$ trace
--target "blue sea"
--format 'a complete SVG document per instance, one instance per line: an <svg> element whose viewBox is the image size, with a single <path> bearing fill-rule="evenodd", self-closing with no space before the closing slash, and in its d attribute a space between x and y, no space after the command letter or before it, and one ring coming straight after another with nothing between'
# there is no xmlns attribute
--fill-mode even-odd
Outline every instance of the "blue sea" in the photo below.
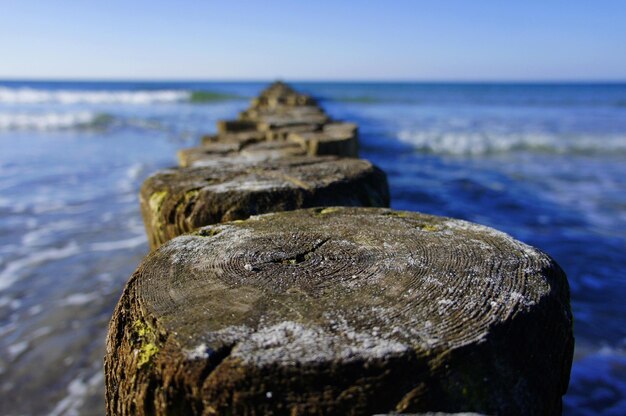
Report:
<svg viewBox="0 0 626 416"><path fill-rule="evenodd" d="M175 82L0 82L0 414L100 415L104 412L102 359L108 319L126 281L148 249L139 210L137 193L141 183L151 172L175 165L175 150L197 144L200 135L214 131L217 119L234 117L267 83ZM568 415L626 415L626 84L294 83L295 87L316 96L331 116L360 124L361 155L387 171L394 208L460 218L492 226L545 251L557 260L569 277L575 323L576 351L564 413Z"/></svg>

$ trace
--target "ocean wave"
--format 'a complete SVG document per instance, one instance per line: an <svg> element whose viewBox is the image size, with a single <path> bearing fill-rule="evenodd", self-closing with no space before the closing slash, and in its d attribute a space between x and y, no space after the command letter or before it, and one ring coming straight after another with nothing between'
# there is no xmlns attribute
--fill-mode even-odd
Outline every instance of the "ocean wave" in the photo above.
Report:
<svg viewBox="0 0 626 416"><path fill-rule="evenodd" d="M52 243L58 234L63 232L74 231L83 226L81 222L70 220L61 220L49 223L44 226L39 226L32 230L24 233L21 239L22 245L26 247L39 247L49 245Z"/></svg>
<svg viewBox="0 0 626 416"><path fill-rule="evenodd" d="M13 104L46 104L50 103L57 104L142 104L167 103L185 101L190 98L191 92L182 90L129 91L118 91L78 90L49 90L29 88L12 88L0 87L0 103Z"/></svg>
<svg viewBox="0 0 626 416"><path fill-rule="evenodd" d="M70 382L67 387L67 394L62 400L58 402L53 410L48 414L51 416L72 415L76 415L80 413L80 409L90 394L93 394L104 387L104 372L99 368L92 376L88 378L84 375L79 376Z"/></svg>
<svg viewBox="0 0 626 416"><path fill-rule="evenodd" d="M110 90L51 90L28 88L14 88L0 87L0 103L5 104L61 104L65 105L80 104L120 104L143 105L180 102L201 103L230 100L242 97L232 94L200 90L196 91L167 89L161 90L122 90L118 91Z"/></svg>
<svg viewBox="0 0 626 416"><path fill-rule="evenodd" d="M25 270L32 270L34 267L47 262L63 259L80 253L81 251L77 243L72 241L65 246L60 248L52 248L34 251L22 258L7 262L3 270L0 271L0 291L4 290L23 277Z"/></svg>
<svg viewBox="0 0 626 416"><path fill-rule="evenodd" d="M607 109L618 108L626 108L626 99L616 99L588 96L570 98L539 95L524 96L519 94L515 95L494 95L468 91L467 95L459 96L449 95L436 90L428 92L424 90L417 92L408 90L391 93L382 93L378 91L349 94L330 94L319 97L324 101L331 101L349 104L389 104L425 107L459 105L475 107L488 107L525 108L577 109L584 108L595 109L602 108Z"/></svg>
<svg viewBox="0 0 626 416"><path fill-rule="evenodd" d="M416 150L426 153L465 156L473 156L517 152L568 154L619 154L626 153L626 135L610 135L593 137L584 135L576 136L553 135L546 133L522 133L518 134L489 132L442 132L407 130L399 131L397 136L400 140L413 146Z"/></svg>
<svg viewBox="0 0 626 416"><path fill-rule="evenodd" d="M114 117L108 114L102 113L95 113L87 111L80 111L78 112L58 112L36 113L0 113L0 131L17 131L22 130L33 131L48 131L74 129L78 128L89 129L105 128L114 121Z"/></svg>
<svg viewBox="0 0 626 416"><path fill-rule="evenodd" d="M134 248L145 245L147 240L144 234L138 236L123 240L92 243L90 247L91 251L107 251L126 250Z"/></svg>

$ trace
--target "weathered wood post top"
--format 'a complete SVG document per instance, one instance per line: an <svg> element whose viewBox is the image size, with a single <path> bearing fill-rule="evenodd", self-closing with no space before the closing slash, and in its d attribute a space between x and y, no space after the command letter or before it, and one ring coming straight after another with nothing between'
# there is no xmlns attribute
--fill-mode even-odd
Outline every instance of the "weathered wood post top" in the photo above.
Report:
<svg viewBox="0 0 626 416"><path fill-rule="evenodd" d="M567 281L561 269L545 254L493 229L459 220L376 208L320 208L263 215L240 222L214 225L170 241L146 258L131 278L112 319L105 358L108 414L367 414L387 412L472 411L490 414L552 415L560 412L561 398L567 387L573 347L572 324Z"/></svg>

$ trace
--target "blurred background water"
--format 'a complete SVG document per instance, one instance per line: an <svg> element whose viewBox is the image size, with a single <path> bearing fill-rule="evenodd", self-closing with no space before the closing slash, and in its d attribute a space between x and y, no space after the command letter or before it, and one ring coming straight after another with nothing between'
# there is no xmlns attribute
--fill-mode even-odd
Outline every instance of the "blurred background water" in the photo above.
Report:
<svg viewBox="0 0 626 416"><path fill-rule="evenodd" d="M175 165L175 150L196 144L201 134L214 131L216 119L234 117L267 83L43 82L0 82L0 414L103 415L103 348L108 319L126 281L148 249L138 206L137 190L145 177L158 169ZM565 415L625 415L626 407L626 84L501 84L295 83L295 87L316 96L332 117L358 122L361 134L361 156L376 163L388 173L393 207L461 218L495 227L552 255L569 275L575 320L576 352L569 392L565 399Z"/></svg>

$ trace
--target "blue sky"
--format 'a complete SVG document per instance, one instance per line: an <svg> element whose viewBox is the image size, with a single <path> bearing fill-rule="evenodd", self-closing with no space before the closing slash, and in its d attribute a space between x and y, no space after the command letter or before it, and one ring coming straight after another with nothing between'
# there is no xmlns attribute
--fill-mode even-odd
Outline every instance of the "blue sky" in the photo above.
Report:
<svg viewBox="0 0 626 416"><path fill-rule="evenodd" d="M294 79L377 80L626 80L626 1L543 0L507 1L488 0L286 1L179 1L141 0L112 1L64 0L3 0L0 6L0 78L191 79Z"/></svg>

